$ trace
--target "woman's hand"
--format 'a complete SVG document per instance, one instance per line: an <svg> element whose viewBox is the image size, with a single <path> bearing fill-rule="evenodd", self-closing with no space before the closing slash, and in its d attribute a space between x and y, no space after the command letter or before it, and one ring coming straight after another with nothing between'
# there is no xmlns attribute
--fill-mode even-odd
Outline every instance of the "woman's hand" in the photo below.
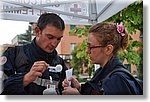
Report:
<svg viewBox="0 0 150 102"><path fill-rule="evenodd" d="M79 82L77 81L78 80L72 77L71 78L70 76L69 81L71 81L71 87L75 88L79 90L80 90L81 86ZM64 88L69 86L69 82L65 79L62 83L62 84Z"/></svg>
<svg viewBox="0 0 150 102"><path fill-rule="evenodd" d="M72 77L70 77L69 81L71 81L71 87L69 86L69 82L65 79L62 83L62 84L64 88L63 92L61 93L64 95L80 95L80 91L79 93L81 87L80 83L77 81L78 80Z"/></svg>
<svg viewBox="0 0 150 102"><path fill-rule="evenodd" d="M80 95L79 91L75 88L68 87L64 87L64 90L62 92L63 95Z"/></svg>

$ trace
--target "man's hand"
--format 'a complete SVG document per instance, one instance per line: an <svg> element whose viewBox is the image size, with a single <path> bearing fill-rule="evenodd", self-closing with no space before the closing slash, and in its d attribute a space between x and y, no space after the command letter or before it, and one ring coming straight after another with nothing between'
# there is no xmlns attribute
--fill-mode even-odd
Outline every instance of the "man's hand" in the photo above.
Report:
<svg viewBox="0 0 150 102"><path fill-rule="evenodd" d="M42 76L42 73L48 68L48 64L44 61L37 61L36 63L35 61L31 68L29 72L24 76L23 83L24 87L27 86L27 85L35 80L37 79L35 78Z"/></svg>

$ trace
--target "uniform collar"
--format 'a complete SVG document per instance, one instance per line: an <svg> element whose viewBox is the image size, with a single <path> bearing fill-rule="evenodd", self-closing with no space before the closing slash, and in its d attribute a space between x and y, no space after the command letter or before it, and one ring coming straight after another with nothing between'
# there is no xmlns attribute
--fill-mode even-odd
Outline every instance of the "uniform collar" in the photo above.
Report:
<svg viewBox="0 0 150 102"><path fill-rule="evenodd" d="M124 68L123 64L122 64L117 56L118 55L116 55L112 56L112 57L106 64L102 69L102 73L105 73L103 75L104 77L115 69L118 68L122 68L123 67Z"/></svg>
<svg viewBox="0 0 150 102"><path fill-rule="evenodd" d="M112 56L112 57L106 64L103 68L99 68L95 73L95 77L94 75L93 80L97 79L101 80L102 80L112 71L117 68L122 68L123 67L124 68L123 64L122 64L117 56L118 55L116 55ZM99 78L97 78L97 77L98 77Z"/></svg>

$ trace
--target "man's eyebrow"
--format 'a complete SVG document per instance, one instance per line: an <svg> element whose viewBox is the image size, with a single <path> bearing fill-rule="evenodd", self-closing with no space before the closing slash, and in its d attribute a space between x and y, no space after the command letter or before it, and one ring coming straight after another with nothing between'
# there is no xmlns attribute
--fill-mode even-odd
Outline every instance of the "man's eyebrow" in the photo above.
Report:
<svg viewBox="0 0 150 102"><path fill-rule="evenodd" d="M57 37L51 34L46 34L49 36L51 36L55 38L62 38L64 36Z"/></svg>

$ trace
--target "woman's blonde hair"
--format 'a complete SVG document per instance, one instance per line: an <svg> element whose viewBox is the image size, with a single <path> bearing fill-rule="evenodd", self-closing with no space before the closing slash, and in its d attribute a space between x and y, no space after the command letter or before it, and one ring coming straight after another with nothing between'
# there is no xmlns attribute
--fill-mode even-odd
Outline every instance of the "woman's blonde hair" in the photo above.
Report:
<svg viewBox="0 0 150 102"><path fill-rule="evenodd" d="M125 28L123 32L125 34L123 37L117 30L117 25L114 23L106 22L102 22L104 23L99 23L93 26L89 29L89 34L93 33L92 34L97 37L96 38L100 43L101 45L106 46L109 44L113 45L114 49L113 48L113 53L116 54L120 49L124 49L123 50L127 48L128 42L128 35L125 30Z"/></svg>

